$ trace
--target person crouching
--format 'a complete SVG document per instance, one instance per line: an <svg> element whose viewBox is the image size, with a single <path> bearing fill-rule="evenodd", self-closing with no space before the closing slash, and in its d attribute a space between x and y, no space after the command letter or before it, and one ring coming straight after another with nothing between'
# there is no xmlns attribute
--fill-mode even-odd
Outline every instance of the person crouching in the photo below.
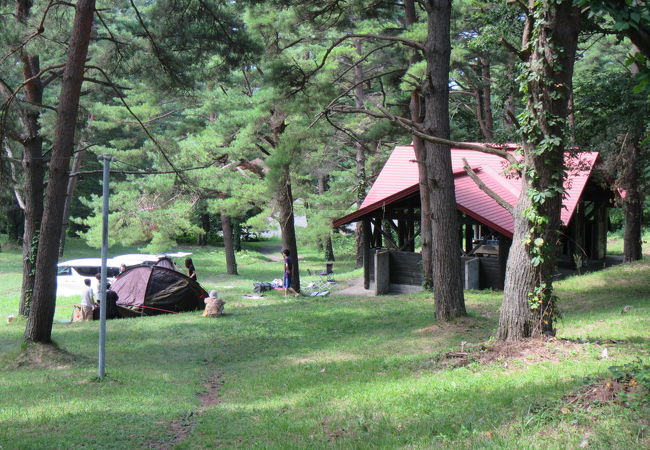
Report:
<svg viewBox="0 0 650 450"><path fill-rule="evenodd" d="M219 298L216 290L211 290L208 297L204 299L205 305L205 309L203 313L203 317L217 317L223 315L223 311L225 303L225 301Z"/></svg>

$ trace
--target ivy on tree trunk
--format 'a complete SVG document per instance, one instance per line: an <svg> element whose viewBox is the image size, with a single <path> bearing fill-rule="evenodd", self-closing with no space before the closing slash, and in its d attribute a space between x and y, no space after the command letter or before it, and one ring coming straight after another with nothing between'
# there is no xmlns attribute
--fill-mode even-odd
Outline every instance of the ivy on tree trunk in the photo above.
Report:
<svg viewBox="0 0 650 450"><path fill-rule="evenodd" d="M523 92L527 99L526 109L520 117L523 142L522 148L523 158L517 169L521 175L522 189L514 211L514 236L507 263L503 305L501 309L498 336L502 340L517 340L542 334L554 334L553 323L558 313L552 282L553 269L555 265L565 171L565 130L580 20L579 12L569 0L554 2L529 2L527 30L530 34L524 36L522 54L529 54L521 79Z"/></svg>
<svg viewBox="0 0 650 450"><path fill-rule="evenodd" d="M24 208L23 251L23 276L19 314L27 317L31 306L35 279L35 266L39 242L39 231L43 213L44 178L45 174L42 151L43 141L40 131L40 110L36 108L20 106L19 111L20 120L23 130L20 141L23 146L23 153L22 164L24 176L23 191ZM43 101L44 86L40 78L35 76L40 72L40 59L38 55L29 54L24 47L20 52L20 60L22 68L23 78L27 82L24 89L25 99L29 104L40 105ZM31 2L19 0L16 3L16 20L21 24L27 26L31 11Z"/></svg>
<svg viewBox="0 0 650 450"><path fill-rule="evenodd" d="M28 340L44 343L50 343L56 296L56 275L60 232L62 227L63 211L73 148L80 94L83 81L84 70L92 28L95 0L79 0L76 4L74 21L69 44L68 57L63 75L55 131L55 136L50 164L43 218L41 223L39 249L36 261L36 275L31 306L24 336Z"/></svg>

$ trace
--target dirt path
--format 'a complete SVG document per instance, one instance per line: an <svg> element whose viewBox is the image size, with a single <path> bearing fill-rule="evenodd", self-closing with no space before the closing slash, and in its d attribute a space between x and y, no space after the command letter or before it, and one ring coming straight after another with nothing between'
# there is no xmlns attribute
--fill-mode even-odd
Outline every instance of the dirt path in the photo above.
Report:
<svg viewBox="0 0 650 450"><path fill-rule="evenodd" d="M374 291L370 289L368 290L364 289L363 282L364 282L363 278L357 278L355 279L347 280L345 286L340 289L336 289L332 290L330 295L333 296L345 295L348 296L361 296L370 297L374 296Z"/></svg>
<svg viewBox="0 0 650 450"><path fill-rule="evenodd" d="M212 373L209 378L202 384L206 391L199 396L199 407L195 410L182 417L172 420L167 430L167 435L168 439L150 443L147 447L162 450L168 450L173 448L185 440L192 432L197 422L200 415L208 408L220 403L219 393L220 389L223 384L223 380L220 373Z"/></svg>
<svg viewBox="0 0 650 450"><path fill-rule="evenodd" d="M267 244L260 247L258 251L268 258L273 261L279 262L284 260L280 254L282 248L281 244Z"/></svg>

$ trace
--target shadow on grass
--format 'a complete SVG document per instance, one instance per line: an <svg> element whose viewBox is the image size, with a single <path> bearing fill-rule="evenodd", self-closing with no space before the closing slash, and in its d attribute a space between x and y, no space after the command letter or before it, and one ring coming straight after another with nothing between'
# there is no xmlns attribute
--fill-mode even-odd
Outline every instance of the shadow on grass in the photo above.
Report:
<svg viewBox="0 0 650 450"><path fill-rule="evenodd" d="M446 441L494 430L525 416L552 398L559 398L583 382L579 376L561 380L542 376L540 371L537 381L531 377L523 381L511 378L482 377L464 370L452 371L443 376L433 376L405 374L400 378L388 373L383 381L351 379L325 381L326 378L336 378L338 373L355 373L355 362L335 363L325 374L315 374L321 381L311 380L290 391L282 390L274 392L275 386L265 386L269 395L260 394L256 400L226 402L210 410L201 418L197 430L200 436L192 438L187 444L200 446L208 444L266 448L297 447L324 448L331 445L347 448L363 448L434 447ZM227 427L215 429L214 423L228 424Z"/></svg>

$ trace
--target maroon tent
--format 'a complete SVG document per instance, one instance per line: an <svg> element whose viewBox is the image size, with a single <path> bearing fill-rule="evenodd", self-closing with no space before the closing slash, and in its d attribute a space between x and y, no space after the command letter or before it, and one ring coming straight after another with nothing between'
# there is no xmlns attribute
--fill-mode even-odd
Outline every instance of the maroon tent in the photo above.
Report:
<svg viewBox="0 0 650 450"><path fill-rule="evenodd" d="M137 311L138 315L142 314L149 315L159 314L167 312L176 312L197 310L204 306L203 301L209 294L195 281L180 272L160 266L152 266L140 265L129 268L119 275L111 285L111 289L117 293L119 297L117 305L121 307L121 312L126 308Z"/></svg>
<svg viewBox="0 0 650 450"><path fill-rule="evenodd" d="M157 266L164 267L173 270L178 271L178 270L172 259L168 257L163 257L157 261L154 265Z"/></svg>

